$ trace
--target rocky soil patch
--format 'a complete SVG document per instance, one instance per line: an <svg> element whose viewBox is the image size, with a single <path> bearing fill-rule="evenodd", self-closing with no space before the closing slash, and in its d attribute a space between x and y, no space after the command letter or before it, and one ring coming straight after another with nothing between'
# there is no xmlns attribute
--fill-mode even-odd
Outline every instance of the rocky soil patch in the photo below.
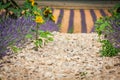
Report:
<svg viewBox="0 0 120 80"><path fill-rule="evenodd" d="M110 57L101 57L99 53L100 48L101 50L101 44L96 40L98 39L97 34L93 33L86 34L82 33L72 34L63 33L53 32L54 36L54 41L49 43L42 48L39 48L38 52L33 49L34 45L35 44L31 43L27 44L23 50L18 53L14 54L13 55L4 57L1 61L0 59L0 76L1 80L120 80L120 56Z"/></svg>

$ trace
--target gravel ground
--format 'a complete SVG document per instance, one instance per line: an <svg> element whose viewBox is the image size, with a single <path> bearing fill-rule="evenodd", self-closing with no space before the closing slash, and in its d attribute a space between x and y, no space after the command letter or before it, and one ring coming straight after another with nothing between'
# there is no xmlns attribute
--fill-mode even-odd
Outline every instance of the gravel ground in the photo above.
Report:
<svg viewBox="0 0 120 80"><path fill-rule="evenodd" d="M101 44L96 40L98 39L97 34L93 33L88 33L90 34L83 33L71 34L65 33L53 32L54 36L54 41L49 43L42 48L39 48L38 52L33 49L34 46L33 43L30 43L26 45L24 49L17 54L12 54L14 55L4 57L1 61L0 59L1 66L0 64L0 76L1 80L120 80L120 56L111 57L101 57L99 53L99 51L101 47Z"/></svg>

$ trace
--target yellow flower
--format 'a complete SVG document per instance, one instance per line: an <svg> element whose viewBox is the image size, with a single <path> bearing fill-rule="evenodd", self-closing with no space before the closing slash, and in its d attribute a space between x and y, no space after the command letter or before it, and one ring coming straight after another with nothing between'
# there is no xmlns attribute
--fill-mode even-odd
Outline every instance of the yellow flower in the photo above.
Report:
<svg viewBox="0 0 120 80"><path fill-rule="evenodd" d="M28 0L31 2L32 6L34 6L35 1L33 0Z"/></svg>
<svg viewBox="0 0 120 80"><path fill-rule="evenodd" d="M48 7L45 9L48 10L49 13L52 13L52 10Z"/></svg>
<svg viewBox="0 0 120 80"><path fill-rule="evenodd" d="M40 13L36 11L34 11L35 16L36 15L40 15Z"/></svg>
<svg viewBox="0 0 120 80"><path fill-rule="evenodd" d="M44 10L43 14L46 15L50 14L51 13L53 12L48 8L45 9L47 10Z"/></svg>
<svg viewBox="0 0 120 80"><path fill-rule="evenodd" d="M52 13L51 9L50 11L49 9L49 13Z"/></svg>
<svg viewBox="0 0 120 80"><path fill-rule="evenodd" d="M46 9L43 13L44 15L48 15L48 11Z"/></svg>
<svg viewBox="0 0 120 80"><path fill-rule="evenodd" d="M32 2L32 6L34 6L34 2Z"/></svg>
<svg viewBox="0 0 120 80"><path fill-rule="evenodd" d="M55 16L51 16L51 18L54 22L56 20Z"/></svg>
<svg viewBox="0 0 120 80"><path fill-rule="evenodd" d="M36 16L35 22L38 23L43 23L44 21L42 17L43 16Z"/></svg>

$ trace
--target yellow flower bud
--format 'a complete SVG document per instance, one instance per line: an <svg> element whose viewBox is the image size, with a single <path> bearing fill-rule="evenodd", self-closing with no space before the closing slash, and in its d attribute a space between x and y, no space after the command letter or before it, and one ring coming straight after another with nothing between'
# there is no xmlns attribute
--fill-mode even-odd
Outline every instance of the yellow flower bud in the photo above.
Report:
<svg viewBox="0 0 120 80"><path fill-rule="evenodd" d="M40 15L40 13L36 11L34 11L35 16L36 15Z"/></svg>

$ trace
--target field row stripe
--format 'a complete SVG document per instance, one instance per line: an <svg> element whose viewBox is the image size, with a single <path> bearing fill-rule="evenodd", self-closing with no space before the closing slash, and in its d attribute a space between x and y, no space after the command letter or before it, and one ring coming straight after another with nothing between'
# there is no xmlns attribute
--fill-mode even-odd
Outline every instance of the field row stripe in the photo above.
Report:
<svg viewBox="0 0 120 80"><path fill-rule="evenodd" d="M72 32L76 33L80 32L81 33L87 33L94 32L94 25L95 21L101 17L106 16L110 16L112 15L108 12L109 11L105 9L95 10L92 9L88 10L81 9L79 10L75 10L71 9L69 10L65 9L67 10L63 9L54 9L53 15L55 15L56 19L55 23L60 26L60 32L71 32L72 28L73 30Z"/></svg>

